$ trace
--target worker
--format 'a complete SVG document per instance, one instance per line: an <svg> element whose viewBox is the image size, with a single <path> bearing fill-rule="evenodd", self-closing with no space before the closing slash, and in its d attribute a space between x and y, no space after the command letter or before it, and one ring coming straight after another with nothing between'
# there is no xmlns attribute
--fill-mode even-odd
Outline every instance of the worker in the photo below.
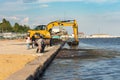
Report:
<svg viewBox="0 0 120 80"><path fill-rule="evenodd" d="M38 47L36 51L36 53L40 52L41 53L45 52L44 51L45 46L43 37L40 35L40 37L37 41Z"/></svg>
<svg viewBox="0 0 120 80"><path fill-rule="evenodd" d="M41 52L43 53L46 46L45 41L43 38L42 42L42 46L41 44L42 48Z"/></svg>
<svg viewBox="0 0 120 80"><path fill-rule="evenodd" d="M29 35L27 35L26 40L27 45L27 49L30 49L30 46L31 40Z"/></svg>
<svg viewBox="0 0 120 80"><path fill-rule="evenodd" d="M32 48L36 47L35 46L35 41L36 39L34 35L33 35L31 39L32 39Z"/></svg>

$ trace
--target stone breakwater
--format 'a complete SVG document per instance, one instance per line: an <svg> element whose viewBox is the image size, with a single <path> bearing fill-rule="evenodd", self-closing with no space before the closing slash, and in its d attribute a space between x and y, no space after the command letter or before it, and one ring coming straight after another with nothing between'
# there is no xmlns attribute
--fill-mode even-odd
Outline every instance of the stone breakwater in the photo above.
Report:
<svg viewBox="0 0 120 80"><path fill-rule="evenodd" d="M10 64L5 66L6 65L3 65L4 69L0 71L1 72L3 71L4 72L5 68L9 70L6 71L7 73L3 73L7 76L3 76L2 74L2 78L0 75L1 80L36 80L40 79L40 77L43 73L47 67L57 54L59 50L60 50L63 45L64 44L55 45L51 47L46 47L45 52L43 54L37 53L35 53L36 49L34 48L33 50L32 48L29 50L26 49L26 45L24 41L0 41L0 43L4 43L6 44L1 44L0 47L0 55L2 58L4 54L5 55L9 55L6 60L3 57L3 62L4 61L11 63L12 68L11 66L11 68L9 66ZM13 62L10 61L10 59L12 59L15 59L11 61ZM13 55L17 55L19 57L17 57ZM21 65L19 64L24 63ZM19 67L19 68L17 67L18 65ZM14 71L12 70L15 69ZM10 71L11 70L11 73Z"/></svg>

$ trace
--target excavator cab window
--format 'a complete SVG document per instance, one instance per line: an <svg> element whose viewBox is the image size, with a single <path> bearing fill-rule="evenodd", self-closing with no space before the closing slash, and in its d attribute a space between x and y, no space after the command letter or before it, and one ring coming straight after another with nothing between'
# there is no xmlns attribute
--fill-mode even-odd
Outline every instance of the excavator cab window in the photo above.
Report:
<svg viewBox="0 0 120 80"><path fill-rule="evenodd" d="M46 30L46 25L39 25L37 26L36 26L35 30Z"/></svg>

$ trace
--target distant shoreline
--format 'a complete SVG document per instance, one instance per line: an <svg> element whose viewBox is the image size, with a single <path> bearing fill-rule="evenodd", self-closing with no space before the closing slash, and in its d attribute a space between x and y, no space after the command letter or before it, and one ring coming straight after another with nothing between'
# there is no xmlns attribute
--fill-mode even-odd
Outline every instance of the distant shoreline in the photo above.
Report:
<svg viewBox="0 0 120 80"><path fill-rule="evenodd" d="M81 38L120 38L120 37L78 37Z"/></svg>

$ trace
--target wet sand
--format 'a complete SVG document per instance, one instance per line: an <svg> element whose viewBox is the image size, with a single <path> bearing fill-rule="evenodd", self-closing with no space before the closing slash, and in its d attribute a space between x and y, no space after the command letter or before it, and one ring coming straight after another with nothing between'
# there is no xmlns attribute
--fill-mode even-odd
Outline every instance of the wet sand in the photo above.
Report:
<svg viewBox="0 0 120 80"><path fill-rule="evenodd" d="M5 79L12 74L17 71L23 68L25 65L39 56L43 55L41 54L36 54L35 51L37 49L32 49L32 48L28 50L27 51L25 40L0 40L0 80L4 80Z"/></svg>

